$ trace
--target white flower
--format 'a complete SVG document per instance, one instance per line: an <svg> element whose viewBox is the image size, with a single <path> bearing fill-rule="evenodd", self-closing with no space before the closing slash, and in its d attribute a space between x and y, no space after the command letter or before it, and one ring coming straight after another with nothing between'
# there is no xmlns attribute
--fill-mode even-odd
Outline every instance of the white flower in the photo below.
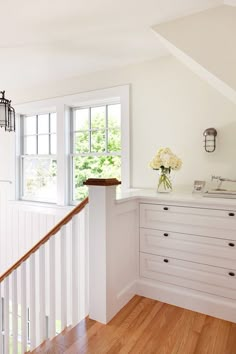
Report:
<svg viewBox="0 0 236 354"><path fill-rule="evenodd" d="M174 170L178 170L181 168L182 164L182 162L180 158L179 158L175 155L173 153L169 148L163 148L159 149L154 157L151 161L149 165L152 169L160 169L162 165L165 168L169 168Z"/></svg>

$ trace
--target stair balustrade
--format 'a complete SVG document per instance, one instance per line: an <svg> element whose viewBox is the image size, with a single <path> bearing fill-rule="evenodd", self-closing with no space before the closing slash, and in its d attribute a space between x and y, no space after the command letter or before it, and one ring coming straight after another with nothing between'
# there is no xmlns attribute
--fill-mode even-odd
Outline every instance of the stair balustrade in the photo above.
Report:
<svg viewBox="0 0 236 354"><path fill-rule="evenodd" d="M79 257L80 251L80 222L78 214L84 209L88 202L88 198L86 198L65 217L32 248L8 270L0 277L0 354L13 354L24 353L35 349L40 344L49 338L53 338L57 333L57 325L60 326L60 331L62 331L69 325L75 325L80 321L79 304L80 288L79 269L81 261Z"/></svg>

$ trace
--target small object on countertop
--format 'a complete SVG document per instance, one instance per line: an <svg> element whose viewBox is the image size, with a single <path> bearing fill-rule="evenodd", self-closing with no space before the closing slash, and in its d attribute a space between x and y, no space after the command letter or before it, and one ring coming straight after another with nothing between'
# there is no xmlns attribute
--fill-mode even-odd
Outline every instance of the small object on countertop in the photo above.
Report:
<svg viewBox="0 0 236 354"><path fill-rule="evenodd" d="M172 191L171 171L174 170L178 170L182 167L182 162L180 158L179 158L175 155L173 153L169 148L163 148L159 149L154 157L150 162L149 166L154 170L158 170L159 172L159 176L157 188L157 192L162 193L168 193Z"/></svg>
<svg viewBox="0 0 236 354"><path fill-rule="evenodd" d="M205 181L195 180L194 183L193 193L202 193L206 184L206 182Z"/></svg>
<svg viewBox="0 0 236 354"><path fill-rule="evenodd" d="M230 190L208 190L202 195L205 197L219 198L232 199L236 199L236 191Z"/></svg>

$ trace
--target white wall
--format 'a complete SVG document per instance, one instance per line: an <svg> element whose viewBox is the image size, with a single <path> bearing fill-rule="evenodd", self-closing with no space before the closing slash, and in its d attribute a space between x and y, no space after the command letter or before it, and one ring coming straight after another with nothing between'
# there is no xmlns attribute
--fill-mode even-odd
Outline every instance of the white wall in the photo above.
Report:
<svg viewBox="0 0 236 354"><path fill-rule="evenodd" d="M155 26L155 30L165 38L182 50L199 63L234 89L236 89L236 74L235 70L236 50L235 44L236 26L236 7L233 7L224 5L175 20Z"/></svg>
<svg viewBox="0 0 236 354"><path fill-rule="evenodd" d="M160 59L110 71L98 73L57 83L52 83L44 87L16 93L11 98L19 102L29 101L86 91L130 83L131 87L131 176L131 183L133 187L142 187L155 188L157 179L156 172L149 169L148 163L159 146L168 146L184 160L182 170L176 173L175 184L192 184L194 179L209 179L211 174L218 174L228 177L236 177L235 159L236 141L236 106L211 87L174 58L169 56ZM215 153L211 154L206 153L203 148L203 130L212 126L218 130L217 148ZM0 179L5 167L0 166ZM0 150L4 148L4 144L0 143Z"/></svg>
<svg viewBox="0 0 236 354"><path fill-rule="evenodd" d="M162 23L154 27L160 39L170 52L181 60L195 72L220 91L224 95L236 103L236 73L235 69L236 53L235 41L236 31L236 8L229 6L221 6L204 11L172 21L166 23Z"/></svg>
<svg viewBox="0 0 236 354"><path fill-rule="evenodd" d="M15 171L14 168L14 164L12 164L12 157L14 156L15 152L15 134L13 133L5 132L4 128L0 128L0 180L8 180L12 181L14 179L14 175Z"/></svg>

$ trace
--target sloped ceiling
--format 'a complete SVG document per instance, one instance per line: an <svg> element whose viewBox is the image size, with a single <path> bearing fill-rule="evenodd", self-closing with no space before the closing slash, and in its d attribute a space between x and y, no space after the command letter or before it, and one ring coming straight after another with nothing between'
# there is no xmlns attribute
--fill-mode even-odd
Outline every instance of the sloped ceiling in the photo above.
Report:
<svg viewBox="0 0 236 354"><path fill-rule="evenodd" d="M181 60L200 76L216 88L223 94L231 100L236 103L236 7L224 5L211 9L207 10L169 22L157 25L154 29L160 40L163 42L170 52Z"/></svg>
<svg viewBox="0 0 236 354"><path fill-rule="evenodd" d="M33 87L43 87L48 83L72 78L94 72L106 70L159 57L168 53L155 37L150 29L152 25L216 6L220 4L223 0L121 0L117 1L105 0L42 0L38 1L32 0L10 0L1 2L0 23L1 36L0 41L0 89L5 89L11 97L13 89L20 90Z"/></svg>

